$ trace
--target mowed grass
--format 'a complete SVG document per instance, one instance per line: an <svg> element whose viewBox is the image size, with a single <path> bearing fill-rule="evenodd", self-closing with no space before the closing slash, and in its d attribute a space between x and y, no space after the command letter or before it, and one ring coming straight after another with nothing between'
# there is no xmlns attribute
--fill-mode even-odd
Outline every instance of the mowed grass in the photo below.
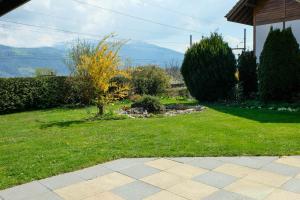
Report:
<svg viewBox="0 0 300 200"><path fill-rule="evenodd" d="M132 119L91 121L85 120L95 112L95 108L83 109L54 109L19 113L0 116L0 190L5 188L62 173L76 170L119 158L140 157L207 156L278 155L291 155L300 154L300 113L293 113L264 110L250 110L232 107L214 106L200 113L170 117L158 117L147 119ZM109 109L116 109L122 105L118 104Z"/></svg>

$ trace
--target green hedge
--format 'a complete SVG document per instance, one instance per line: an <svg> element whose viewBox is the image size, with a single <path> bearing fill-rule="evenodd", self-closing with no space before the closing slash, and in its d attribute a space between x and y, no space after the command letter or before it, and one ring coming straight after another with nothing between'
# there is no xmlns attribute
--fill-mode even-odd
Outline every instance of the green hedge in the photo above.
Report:
<svg viewBox="0 0 300 200"><path fill-rule="evenodd" d="M0 78L0 114L26 110L32 109L45 108L49 108L58 106L66 103L65 100L65 95L68 90L68 86L66 83L66 77L58 77L54 76L52 77L48 77L26 78Z"/></svg>

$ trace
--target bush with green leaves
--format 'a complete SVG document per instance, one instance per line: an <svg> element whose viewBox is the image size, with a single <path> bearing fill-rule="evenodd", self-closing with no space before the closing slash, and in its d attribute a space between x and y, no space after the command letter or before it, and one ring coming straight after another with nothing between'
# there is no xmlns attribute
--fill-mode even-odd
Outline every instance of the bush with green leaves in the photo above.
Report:
<svg viewBox="0 0 300 200"><path fill-rule="evenodd" d="M291 27L283 30L275 29L271 28L270 32L266 40L262 53L260 57L259 74L259 90L261 99L265 102L276 101L290 101L299 91L299 75L300 71L299 52L299 45L293 33Z"/></svg>
<svg viewBox="0 0 300 200"><path fill-rule="evenodd" d="M65 83L67 77L54 77L21 78L0 78L0 114L26 110L33 109L44 108L48 108L55 107L60 105L65 104L65 94L68 89Z"/></svg>
<svg viewBox="0 0 300 200"><path fill-rule="evenodd" d="M147 95L143 97L142 98L131 105L132 108L142 108L150 113L160 113L164 110L165 110L164 106L161 103L158 98L151 96L147 96Z"/></svg>
<svg viewBox="0 0 300 200"><path fill-rule="evenodd" d="M242 88L243 97L247 99L254 97L258 90L257 68L256 56L255 56L253 51L246 51L241 54L238 59L238 60L239 80Z"/></svg>
<svg viewBox="0 0 300 200"><path fill-rule="evenodd" d="M195 44L190 48L186 51L181 71L185 82L191 94L195 98L200 101L214 101L227 99L232 97L232 92L237 80L236 80L235 76L236 68L236 60L234 55L231 49L227 43L223 40L222 36L218 35L217 33L213 33L211 36L203 39L198 43Z"/></svg>
<svg viewBox="0 0 300 200"><path fill-rule="evenodd" d="M145 66L139 67L134 70L132 74L132 83L134 90L135 94L146 95L154 95L154 96L158 95L163 94L170 85L170 79L169 77L164 70L157 66L149 65L150 66Z"/></svg>

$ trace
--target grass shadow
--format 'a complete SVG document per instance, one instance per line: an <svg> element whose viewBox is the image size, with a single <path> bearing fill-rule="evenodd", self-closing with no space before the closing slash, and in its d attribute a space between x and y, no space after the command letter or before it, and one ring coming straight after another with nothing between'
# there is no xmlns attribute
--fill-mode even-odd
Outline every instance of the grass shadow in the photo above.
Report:
<svg viewBox="0 0 300 200"><path fill-rule="evenodd" d="M279 111L264 109L252 109L242 108L230 106L223 106L209 105L205 105L208 107L217 111L228 114L255 121L262 123L300 123L300 112L295 112Z"/></svg>
<svg viewBox="0 0 300 200"><path fill-rule="evenodd" d="M40 126L41 129L45 129L55 127L64 128L69 127L73 125L78 125L88 122L88 120L73 120L69 121L61 121L53 122L45 123ZM42 123L44 122L39 122Z"/></svg>

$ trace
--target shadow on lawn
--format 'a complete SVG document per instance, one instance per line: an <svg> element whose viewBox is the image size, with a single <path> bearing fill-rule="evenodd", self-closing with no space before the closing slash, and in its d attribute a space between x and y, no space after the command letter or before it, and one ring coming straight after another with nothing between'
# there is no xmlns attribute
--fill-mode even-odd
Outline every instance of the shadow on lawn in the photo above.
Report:
<svg viewBox="0 0 300 200"><path fill-rule="evenodd" d="M236 116L256 121L262 123L300 123L300 112L283 112L271 110L261 109L250 109L234 107L216 106L207 106L217 111Z"/></svg>
<svg viewBox="0 0 300 200"><path fill-rule="evenodd" d="M71 121L65 121L51 122L47 123L41 122L39 122L43 124L39 127L42 129L46 129L48 128L57 127L64 128L69 127L73 125L77 125L82 124L87 122L87 120L75 120Z"/></svg>

